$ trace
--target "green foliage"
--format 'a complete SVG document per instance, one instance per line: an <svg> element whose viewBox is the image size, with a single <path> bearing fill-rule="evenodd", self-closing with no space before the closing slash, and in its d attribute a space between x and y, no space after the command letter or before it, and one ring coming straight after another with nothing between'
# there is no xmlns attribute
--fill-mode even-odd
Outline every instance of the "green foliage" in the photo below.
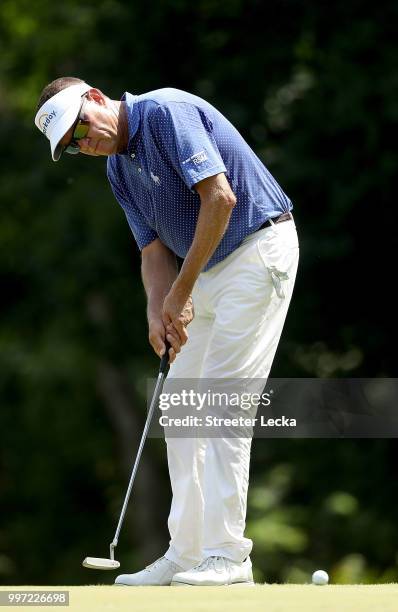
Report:
<svg viewBox="0 0 398 612"><path fill-rule="evenodd" d="M393 481L396 441L368 440L294 440L258 440L254 442L253 458L256 468L254 481L249 492L249 509L248 534L255 542L252 556L258 581L309 582L312 572L318 568L326 568L334 583L364 583L396 581L398 574L396 566L396 527L394 499L397 495L397 488Z"/></svg>
<svg viewBox="0 0 398 612"><path fill-rule="evenodd" d="M397 159L393 130L398 119L395 30L398 6L389 0L383 6L338 0L331 4L285 0L280 3L235 0L226 2L170 0L153 4L115 0L69 0L65 2L2 0L0 7L0 94L2 155L0 240L2 292L0 342L0 581L4 583L83 583L89 578L77 565L86 554L104 555L118 515L129 469L121 454L121 436L104 397L104 372L109 365L118 373L139 433L145 411L141 382L154 373L157 363L148 346L138 254L125 220L106 182L104 160L69 157L54 165L50 160L48 144L32 124L37 100L44 85L62 75L80 76L117 100L125 89L136 93L165 86L181 87L203 96L223 111L239 128L292 198L301 241L301 264L293 302L273 370L273 376L391 376L396 372L391 343L389 262L394 224L389 222ZM258 440L254 446L247 532L256 540L253 556L260 580L306 581L315 567L326 567L337 581L397 581L395 508L398 497L395 474L396 448L394 441ZM152 558L143 548L150 537L160 555L166 540L167 480L163 445L151 440L145 449L153 480L144 481L120 545L121 560L133 567ZM151 510L149 532L144 514Z"/></svg>

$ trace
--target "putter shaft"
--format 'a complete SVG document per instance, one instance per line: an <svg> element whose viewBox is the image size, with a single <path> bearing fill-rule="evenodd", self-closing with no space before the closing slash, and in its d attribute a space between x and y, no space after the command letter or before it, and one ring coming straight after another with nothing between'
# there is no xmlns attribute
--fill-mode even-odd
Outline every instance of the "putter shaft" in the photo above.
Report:
<svg viewBox="0 0 398 612"><path fill-rule="evenodd" d="M161 359L158 376L155 388L145 424L140 443L125 497L120 516L112 543L110 545L110 559L114 561L114 551L117 546L120 532L125 516L131 492L137 471L140 459L152 418L166 376L168 365L168 361L169 357L168 352L170 346L166 341L166 350Z"/></svg>

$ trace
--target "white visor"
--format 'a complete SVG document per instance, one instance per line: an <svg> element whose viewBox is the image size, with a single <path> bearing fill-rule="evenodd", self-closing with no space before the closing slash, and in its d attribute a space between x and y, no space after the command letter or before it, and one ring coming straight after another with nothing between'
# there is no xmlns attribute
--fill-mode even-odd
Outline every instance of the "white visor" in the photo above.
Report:
<svg viewBox="0 0 398 612"><path fill-rule="evenodd" d="M82 103L81 96L92 88L88 83L79 83L70 86L62 90L45 102L36 114L35 123L39 130L50 140L51 153L53 161L58 161L61 156L63 148L59 143L62 138L72 126L76 120Z"/></svg>

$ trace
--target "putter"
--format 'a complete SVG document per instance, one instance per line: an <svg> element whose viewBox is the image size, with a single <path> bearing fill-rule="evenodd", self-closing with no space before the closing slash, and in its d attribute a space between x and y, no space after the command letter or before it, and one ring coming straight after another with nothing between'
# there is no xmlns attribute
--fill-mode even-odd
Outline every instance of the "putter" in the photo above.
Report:
<svg viewBox="0 0 398 612"><path fill-rule="evenodd" d="M132 488L138 467L143 448L155 408L158 402L168 368L168 351L170 346L166 341L166 350L161 359L158 376L152 399L141 439L123 505L113 541L110 545L110 558L104 558L86 557L81 565L86 568L101 570L112 570L120 568L120 563L114 557L115 549L117 546L120 532L124 519Z"/></svg>

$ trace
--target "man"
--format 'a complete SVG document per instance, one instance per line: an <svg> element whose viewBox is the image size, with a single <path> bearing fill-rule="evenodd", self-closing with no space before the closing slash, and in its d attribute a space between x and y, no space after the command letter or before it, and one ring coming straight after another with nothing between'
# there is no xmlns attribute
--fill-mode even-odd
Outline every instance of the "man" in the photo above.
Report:
<svg viewBox="0 0 398 612"><path fill-rule="evenodd" d="M142 255L142 277L147 296L149 340L157 355L163 355L168 341L170 366L169 379L261 379L265 383L276 351L292 293L298 262L298 244L290 200L238 132L220 112L199 97L174 89L162 89L137 96L126 92L120 101L111 100L99 90L78 79L68 77L58 79L47 86L40 97L35 123L50 141L53 161L58 161L64 152L108 156L107 174L115 196L124 211ZM251 438L166 438L168 463L173 496L168 524L171 538L169 548L162 557L138 573L118 576L115 584L136 585L200 585L253 584L250 556L252 541L244 536ZM177 266L176 255L184 259L180 271Z"/></svg>

